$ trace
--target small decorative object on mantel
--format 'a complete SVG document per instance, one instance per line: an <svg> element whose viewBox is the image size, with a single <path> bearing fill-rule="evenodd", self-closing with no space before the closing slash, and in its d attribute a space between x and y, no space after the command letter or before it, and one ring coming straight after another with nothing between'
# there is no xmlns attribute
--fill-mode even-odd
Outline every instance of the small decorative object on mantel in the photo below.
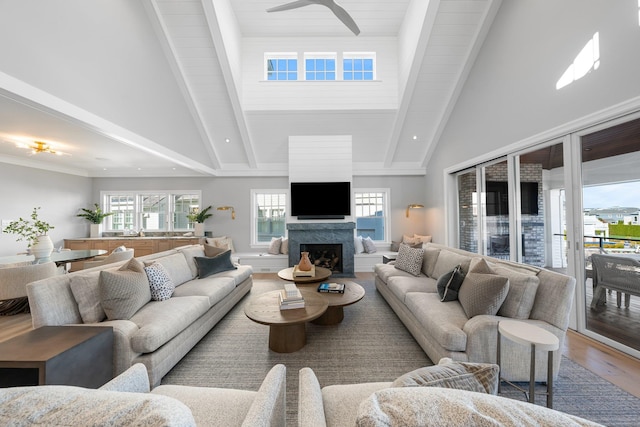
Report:
<svg viewBox="0 0 640 427"><path fill-rule="evenodd" d="M193 208L189 214L187 215L187 219L194 224L194 235L197 237L204 237L204 224L205 220L214 215L208 212L212 207L211 205L201 211L199 208Z"/></svg>
<svg viewBox="0 0 640 427"><path fill-rule="evenodd" d="M309 258L309 252L301 252L301 257L298 265L298 269L302 271L309 271L312 269L313 265L311 262Z"/></svg>
<svg viewBox="0 0 640 427"><path fill-rule="evenodd" d="M26 220L20 217L18 220L10 222L7 227L3 230L6 233L16 234L20 236L15 240L20 241L24 240L28 242L29 252L34 255L36 261L49 258L54 248L51 238L47 234L49 230L56 228L43 220L38 219L38 211L41 207L36 207L31 214L31 220Z"/></svg>
<svg viewBox="0 0 640 427"><path fill-rule="evenodd" d="M81 212L75 216L84 218L91 223L90 228L90 238L96 238L101 237L102 233L102 223L105 218L114 214L110 212L103 212L98 203L94 203L94 208L92 209L81 208Z"/></svg>

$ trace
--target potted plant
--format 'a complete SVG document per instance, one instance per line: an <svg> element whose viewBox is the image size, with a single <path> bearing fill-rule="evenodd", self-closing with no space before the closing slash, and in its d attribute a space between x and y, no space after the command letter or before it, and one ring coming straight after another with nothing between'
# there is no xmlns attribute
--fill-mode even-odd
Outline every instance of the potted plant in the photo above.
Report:
<svg viewBox="0 0 640 427"><path fill-rule="evenodd" d="M205 220L214 215L208 212L212 207L211 205L201 210L198 208L193 208L187 216L187 218L190 222L194 223L194 232L195 236L200 237L204 236L204 224Z"/></svg>
<svg viewBox="0 0 640 427"><path fill-rule="evenodd" d="M81 208L82 212L75 215L87 219L91 223L90 232L90 237L93 238L97 237L101 237L101 226L104 218L114 214L110 212L103 212L98 203L94 203L94 208L92 209Z"/></svg>
<svg viewBox="0 0 640 427"><path fill-rule="evenodd" d="M15 240L20 241L24 240L28 242L28 247L36 259L49 257L53 249L53 243L48 235L48 231L56 227L38 218L38 211L41 207L36 207L31 214L31 219L23 219L21 216L18 220L10 222L4 230L5 233L17 234L19 237Z"/></svg>

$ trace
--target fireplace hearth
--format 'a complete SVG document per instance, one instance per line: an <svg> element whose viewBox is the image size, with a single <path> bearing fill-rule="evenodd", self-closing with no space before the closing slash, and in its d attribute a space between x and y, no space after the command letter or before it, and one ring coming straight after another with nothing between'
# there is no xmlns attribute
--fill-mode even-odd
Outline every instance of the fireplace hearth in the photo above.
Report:
<svg viewBox="0 0 640 427"><path fill-rule="evenodd" d="M300 252L309 252L309 257L312 264L318 267L329 268L332 272L332 274L338 273L342 273L342 244L300 244Z"/></svg>
<svg viewBox="0 0 640 427"><path fill-rule="evenodd" d="M332 271L332 276L337 277L354 277L354 238L355 222L302 223L304 222L287 224L289 243L289 266L297 265L300 259L300 254L302 251L311 252L300 248L310 245L326 246L329 245L341 245L341 250L336 253L340 255L341 271ZM322 257L321 253L318 257Z"/></svg>

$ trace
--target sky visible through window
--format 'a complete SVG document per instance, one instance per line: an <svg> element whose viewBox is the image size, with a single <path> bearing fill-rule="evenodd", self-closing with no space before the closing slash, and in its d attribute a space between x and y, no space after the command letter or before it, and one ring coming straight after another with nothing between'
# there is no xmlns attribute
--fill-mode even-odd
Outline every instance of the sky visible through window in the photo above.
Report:
<svg viewBox="0 0 640 427"><path fill-rule="evenodd" d="M631 182L583 187L583 204L584 208L605 208L617 206L620 207L633 207L640 208L640 181Z"/></svg>

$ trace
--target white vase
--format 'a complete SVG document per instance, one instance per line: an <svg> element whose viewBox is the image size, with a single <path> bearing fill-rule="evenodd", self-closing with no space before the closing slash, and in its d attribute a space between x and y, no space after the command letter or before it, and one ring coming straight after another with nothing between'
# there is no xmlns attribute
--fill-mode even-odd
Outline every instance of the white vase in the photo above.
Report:
<svg viewBox="0 0 640 427"><path fill-rule="evenodd" d="M49 258L52 252L54 247L50 236L46 235L37 236L37 240L31 245L30 249L30 253L34 256L36 261L41 259L45 259Z"/></svg>
<svg viewBox="0 0 640 427"><path fill-rule="evenodd" d="M204 235L204 223L195 223L194 226L194 235L197 237L203 237Z"/></svg>
<svg viewBox="0 0 640 427"><path fill-rule="evenodd" d="M90 223L90 238L97 238L101 237L102 229L102 224L96 224L92 223L91 225Z"/></svg>

